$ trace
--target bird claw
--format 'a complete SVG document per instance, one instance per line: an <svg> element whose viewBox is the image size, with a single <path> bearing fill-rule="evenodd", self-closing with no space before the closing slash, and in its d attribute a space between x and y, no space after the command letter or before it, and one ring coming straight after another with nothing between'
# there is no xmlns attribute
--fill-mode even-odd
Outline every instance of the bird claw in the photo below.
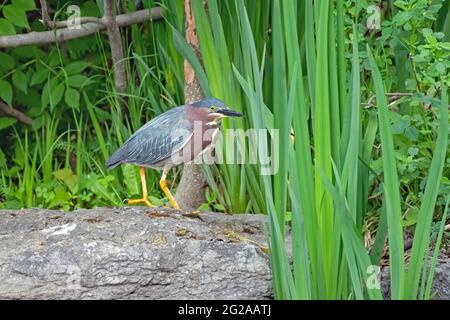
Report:
<svg viewBox="0 0 450 320"><path fill-rule="evenodd" d="M133 204L144 203L147 207L154 208L155 206L151 204L149 200L147 199L130 199L132 200L128 200L128 204Z"/></svg>

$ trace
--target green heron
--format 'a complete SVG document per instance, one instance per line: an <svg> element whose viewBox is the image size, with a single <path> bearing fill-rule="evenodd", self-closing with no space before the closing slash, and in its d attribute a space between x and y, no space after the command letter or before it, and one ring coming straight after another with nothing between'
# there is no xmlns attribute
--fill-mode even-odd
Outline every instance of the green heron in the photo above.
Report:
<svg viewBox="0 0 450 320"><path fill-rule="evenodd" d="M191 161L201 153L213 146L219 127L221 118L229 116L238 117L243 115L227 107L221 100L214 98L208 98L203 100L173 108L165 112L148 122L127 139L123 145L107 160L106 165L109 171L121 164L127 163L134 164L140 167L140 173L142 188L142 199L128 200L129 204L143 203L150 207L154 207L148 199L145 172L146 167L163 170L160 185L175 210L180 208L167 187L166 180L166 175L172 167ZM204 137L208 132L210 136L210 140Z"/></svg>

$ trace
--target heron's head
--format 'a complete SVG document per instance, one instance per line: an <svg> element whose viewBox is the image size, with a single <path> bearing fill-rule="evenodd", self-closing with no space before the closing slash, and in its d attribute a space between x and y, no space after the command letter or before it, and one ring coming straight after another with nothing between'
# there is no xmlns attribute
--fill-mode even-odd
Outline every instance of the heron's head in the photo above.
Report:
<svg viewBox="0 0 450 320"><path fill-rule="evenodd" d="M196 111L201 114L204 119L208 121L215 120L225 117L242 117L241 113L231 109L226 106L224 102L218 99L214 98L208 98L201 100L190 105L195 107Z"/></svg>

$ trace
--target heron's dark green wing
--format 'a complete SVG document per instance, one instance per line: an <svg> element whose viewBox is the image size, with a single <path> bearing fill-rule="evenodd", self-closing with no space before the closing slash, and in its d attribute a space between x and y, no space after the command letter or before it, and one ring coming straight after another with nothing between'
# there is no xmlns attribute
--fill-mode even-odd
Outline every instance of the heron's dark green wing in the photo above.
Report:
<svg viewBox="0 0 450 320"><path fill-rule="evenodd" d="M174 153L183 147L192 135L193 130L192 123L185 119L185 111L184 107L176 107L162 114L148 122L131 136L126 141L120 149L115 152L107 162L108 169L110 169L122 163L134 163L145 166L150 166L170 157Z"/></svg>

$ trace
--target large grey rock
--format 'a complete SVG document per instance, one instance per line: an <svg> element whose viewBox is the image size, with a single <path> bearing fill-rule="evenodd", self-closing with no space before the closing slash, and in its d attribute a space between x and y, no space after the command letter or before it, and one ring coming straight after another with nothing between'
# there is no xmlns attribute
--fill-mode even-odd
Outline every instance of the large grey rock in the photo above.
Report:
<svg viewBox="0 0 450 320"><path fill-rule="evenodd" d="M16 211L0 210L0 299L222 299L265 299L273 297L270 268L268 257L258 244L265 244L264 225L265 215L227 215L216 213L201 213L199 218L186 216L177 211L165 208L149 209L142 207L124 207L120 208L103 208L65 212L36 209ZM439 262L436 270L433 289L435 299L450 299L450 260L444 256ZM381 283L384 296L389 299L389 267L382 269ZM240 240L236 235L241 235L254 242ZM286 247L290 256L290 245Z"/></svg>
<svg viewBox="0 0 450 320"><path fill-rule="evenodd" d="M36 209L17 211L0 210L0 299L216 299L266 299L272 296L270 267L266 253L255 243L239 240L236 233L259 243L265 243L263 216L255 215L227 215L215 213L202 213L201 218L187 217L171 209L149 209L141 207L124 207L120 208L101 208L89 210L77 210L69 213Z"/></svg>

